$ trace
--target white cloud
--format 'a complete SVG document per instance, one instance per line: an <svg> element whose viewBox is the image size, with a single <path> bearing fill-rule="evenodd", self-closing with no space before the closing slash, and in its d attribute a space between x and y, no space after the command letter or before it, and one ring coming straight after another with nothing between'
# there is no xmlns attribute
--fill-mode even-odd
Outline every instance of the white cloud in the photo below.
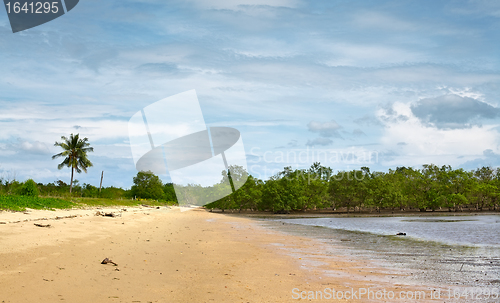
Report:
<svg viewBox="0 0 500 303"><path fill-rule="evenodd" d="M313 121L309 122L307 126L309 131L313 132L318 133L323 137L330 137L341 138L340 134L339 134L338 130L342 128L336 121L332 120L327 122L323 122Z"/></svg>
<svg viewBox="0 0 500 303"><path fill-rule="evenodd" d="M365 28L370 29L376 28L380 30L395 31L412 31L420 29L422 25L413 23L406 20L392 16L386 13L379 12L373 11L364 11L354 15L353 20L354 24L361 27Z"/></svg>
<svg viewBox="0 0 500 303"><path fill-rule="evenodd" d="M460 96L453 94L448 94L432 98L423 98L411 106L412 113L419 118L422 122L441 128L466 128L476 124L480 124L481 119L492 119L500 116L500 109L492 106L486 103L473 98Z"/></svg>
<svg viewBox="0 0 500 303"><path fill-rule="evenodd" d="M332 67L339 66L353 66L374 67L405 63L421 62L426 60L426 56L420 52L415 51L410 49L406 49L399 46L389 46L382 44L356 44L344 42L338 42L326 46L331 55L329 59L325 61L325 64Z"/></svg>
<svg viewBox="0 0 500 303"><path fill-rule="evenodd" d="M442 89L446 89L452 94L460 96L464 98L470 98L478 100L485 102L484 98L484 94L469 87L462 88L458 88L450 87L449 88L445 87Z"/></svg>
<svg viewBox="0 0 500 303"><path fill-rule="evenodd" d="M312 140L308 140L306 144L306 146L327 146L332 144L333 142L331 139L327 138L320 137Z"/></svg>
<svg viewBox="0 0 500 303"><path fill-rule="evenodd" d="M188 0L191 2L195 3L198 7L207 9L221 9L236 10L241 9L241 6L262 6L281 7L296 8L301 2L297 0L212 0L208 1L204 0Z"/></svg>
<svg viewBox="0 0 500 303"><path fill-rule="evenodd" d="M419 119L412 114L410 104L395 103L392 108L395 116L405 116L409 119L404 120L398 119L386 119L384 132L380 139L380 142L385 150L390 150L397 151L395 157L383 164L388 166L407 165L421 165L427 163L457 165L469 159L473 159L482 154L484 150L491 149L495 152L499 151L498 147L500 143L499 139L500 135L496 129L497 125L473 126L469 128L461 129L441 129L423 124ZM387 113L381 109L377 114L381 118ZM398 144L401 142L405 142L405 144ZM457 158L462 155L464 158Z"/></svg>
<svg viewBox="0 0 500 303"><path fill-rule="evenodd" d="M30 142L28 141L21 141L18 145L21 150L32 153L49 154L50 152L48 147L47 144L39 141Z"/></svg>
<svg viewBox="0 0 500 303"><path fill-rule="evenodd" d="M459 6L455 5L449 7L449 11L456 14L463 15L474 15L500 17L500 2L493 0L469 0Z"/></svg>
<svg viewBox="0 0 500 303"><path fill-rule="evenodd" d="M254 36L243 38L233 44L235 47L222 49L233 52L236 54L252 58L288 58L302 54L303 48L295 43L291 43L283 38L279 39L272 37L263 37L255 34Z"/></svg>

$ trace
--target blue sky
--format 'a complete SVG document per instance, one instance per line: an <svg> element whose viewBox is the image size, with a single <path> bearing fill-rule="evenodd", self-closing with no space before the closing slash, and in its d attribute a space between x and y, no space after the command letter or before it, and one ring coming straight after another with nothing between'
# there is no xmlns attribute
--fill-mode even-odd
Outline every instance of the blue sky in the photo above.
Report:
<svg viewBox="0 0 500 303"><path fill-rule="evenodd" d="M264 180L285 166L305 168L317 159L336 170L368 166L375 170L432 163L472 169L484 165L500 166L500 44L500 1L355 1L248 0L184 1L129 0L111 1L82 0L75 8L63 16L40 26L13 34L5 10L0 9L0 177L21 180L33 178L38 182L69 181L69 169L57 170L57 161L50 156L60 151L52 145L63 136L74 132L87 137L96 151L89 155L94 164L87 174L77 175L79 182L98 185L101 170L105 172L104 185L129 188L136 173L128 140L127 122L132 115L153 102L195 88L207 124L211 126L230 126L240 130L247 155L249 171Z"/></svg>

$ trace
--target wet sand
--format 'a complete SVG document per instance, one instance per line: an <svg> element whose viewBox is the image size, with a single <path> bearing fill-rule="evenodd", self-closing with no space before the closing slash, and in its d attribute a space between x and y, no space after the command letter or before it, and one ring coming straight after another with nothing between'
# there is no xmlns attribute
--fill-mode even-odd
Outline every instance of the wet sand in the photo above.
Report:
<svg viewBox="0 0 500 303"><path fill-rule="evenodd" d="M183 212L176 208L163 207L159 209L139 207L126 209L51 211L30 211L26 213L0 212L0 234L0 302L252 302L295 302L301 294L303 299L311 295L310 291L328 293L324 288L345 291L364 289L393 291L397 294L401 291L423 290L429 292L433 287L429 285L416 286L397 283L397 277L406 273L390 272L367 260L346 259L325 254L324 245L319 241L263 228L259 223L250 219L212 213L199 209ZM365 296L360 300L327 300L331 302L373 302ZM116 213L116 217L95 216L96 211ZM100 263L106 257L119 265ZM398 300L394 302L415 302L415 300ZM314 299L319 299L320 293L314 293ZM50 225L50 227L40 227L35 224Z"/></svg>

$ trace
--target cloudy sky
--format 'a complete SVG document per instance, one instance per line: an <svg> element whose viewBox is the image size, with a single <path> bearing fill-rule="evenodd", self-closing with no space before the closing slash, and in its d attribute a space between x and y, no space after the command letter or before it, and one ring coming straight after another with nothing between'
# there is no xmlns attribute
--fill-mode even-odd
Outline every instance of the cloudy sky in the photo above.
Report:
<svg viewBox="0 0 500 303"><path fill-rule="evenodd" d="M77 175L79 182L98 185L101 171L105 172L104 185L129 188L136 171L129 144L127 124L130 118L144 107L168 96L195 89L208 126L232 126L241 132L251 174L265 179L286 165L304 169L317 160L335 169L354 169L364 166L383 171L400 166L420 167L427 163L472 169L484 165L500 166L500 1L330 1L274 0L200 0L178 1L150 0L82 0L73 10L57 19L37 27L13 34L5 10L0 9L0 177L21 180L33 178L38 182L69 181L69 169L57 170L57 161L50 156L60 151L52 145L62 136L77 133L87 138L96 151L88 156L94 164L87 174Z"/></svg>

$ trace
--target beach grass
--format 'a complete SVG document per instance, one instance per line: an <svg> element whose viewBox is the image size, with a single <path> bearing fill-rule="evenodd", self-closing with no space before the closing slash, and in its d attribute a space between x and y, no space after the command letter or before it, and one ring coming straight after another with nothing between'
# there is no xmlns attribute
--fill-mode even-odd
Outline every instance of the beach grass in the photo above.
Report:
<svg viewBox="0 0 500 303"><path fill-rule="evenodd" d="M27 208L32 209L45 209L49 210L94 207L102 207L125 206L129 207L142 205L155 206L160 206L173 205L175 202L164 202L160 201L139 199L140 200L122 199L96 198L87 198L81 197L77 198L73 197L69 198L49 197L35 197L16 195L0 195L0 210L17 211L25 211Z"/></svg>
<svg viewBox="0 0 500 303"><path fill-rule="evenodd" d="M30 196L10 195L0 195L0 210L23 211L27 208L36 209L47 209L51 210L56 209L65 209L73 207L73 203L69 201L63 199L50 197L34 197Z"/></svg>
<svg viewBox="0 0 500 303"><path fill-rule="evenodd" d="M129 199L120 199L98 198L89 198L84 197L80 198L71 198L71 202L73 202L75 207L98 207L103 206L107 207L120 206L129 206L129 207L142 205L155 206L160 206L173 205L175 202L168 202L153 200L139 199L135 200Z"/></svg>

